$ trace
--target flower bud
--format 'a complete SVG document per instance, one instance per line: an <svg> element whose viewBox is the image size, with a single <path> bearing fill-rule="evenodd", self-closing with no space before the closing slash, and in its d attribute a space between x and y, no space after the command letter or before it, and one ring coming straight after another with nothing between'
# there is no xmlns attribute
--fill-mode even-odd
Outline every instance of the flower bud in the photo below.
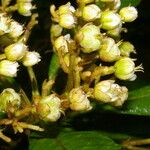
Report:
<svg viewBox="0 0 150 150"><path fill-rule="evenodd" d="M94 0L77 0L77 3L80 4L88 4L94 2Z"/></svg>
<svg viewBox="0 0 150 150"><path fill-rule="evenodd" d="M23 15L24 16L31 16L32 4L29 2L23 3L25 2L19 2L21 3L17 3L18 10L19 14Z"/></svg>
<svg viewBox="0 0 150 150"><path fill-rule="evenodd" d="M61 102L59 98L54 94L52 94L48 96L43 98L43 100L42 98L37 108L37 110L41 119L47 122L49 121L54 122L58 120L60 118L61 114L60 108L61 104Z"/></svg>
<svg viewBox="0 0 150 150"><path fill-rule="evenodd" d="M7 18L5 17L3 13L0 13L0 35L2 35L8 32L8 28L9 22Z"/></svg>
<svg viewBox="0 0 150 150"><path fill-rule="evenodd" d="M120 51L122 56L126 56L129 57L130 55L130 53L133 53L131 52L136 53L133 45L129 42L125 41L126 42L122 42L119 46Z"/></svg>
<svg viewBox="0 0 150 150"><path fill-rule="evenodd" d="M120 24L117 28L110 30L107 31L107 35L113 38L120 38L121 34L120 36L122 29L122 24Z"/></svg>
<svg viewBox="0 0 150 150"><path fill-rule="evenodd" d="M11 21L9 28L9 36L13 38L18 38L23 32L23 26L19 24L19 23L15 21Z"/></svg>
<svg viewBox="0 0 150 150"><path fill-rule="evenodd" d="M59 15L71 13L74 13L75 12L75 8L73 6L72 7L70 2L69 1L68 3L59 7L58 11Z"/></svg>
<svg viewBox="0 0 150 150"><path fill-rule="evenodd" d="M102 81L97 84L96 85L94 88L94 96L96 100L106 103L112 103L117 102L116 105L117 106L118 106L122 105L125 100L127 100L128 94L128 89L126 87L122 86L122 87L117 84L115 84L113 80L106 80Z"/></svg>
<svg viewBox="0 0 150 150"><path fill-rule="evenodd" d="M54 42L54 46L57 52L58 50L59 52L60 48L63 53L67 53L68 51L68 43L70 43L72 41L70 37L70 34L66 34L68 35L58 37Z"/></svg>
<svg viewBox="0 0 150 150"><path fill-rule="evenodd" d="M36 64L41 61L39 53L35 52L27 52L24 57L23 56L22 62L24 66L32 66Z"/></svg>
<svg viewBox="0 0 150 150"><path fill-rule="evenodd" d="M80 88L75 88L71 90L69 94L70 108L75 111L87 111L92 109L92 105L91 107L90 102L87 97L86 93L84 93L84 91Z"/></svg>
<svg viewBox="0 0 150 150"><path fill-rule="evenodd" d="M53 37L57 37L61 35L63 29L60 25L56 24L52 24L50 31L50 32Z"/></svg>
<svg viewBox="0 0 150 150"><path fill-rule="evenodd" d="M4 51L5 51L5 55L8 60L13 61L17 61L21 59L22 59L25 54L27 50L27 46L22 43L15 43L13 44L12 44L6 47Z"/></svg>
<svg viewBox="0 0 150 150"><path fill-rule="evenodd" d="M82 16L85 21L92 21L98 18L100 18L101 12L100 8L96 5L94 4L90 4L92 5L88 5L84 7L82 12Z"/></svg>
<svg viewBox="0 0 150 150"><path fill-rule="evenodd" d="M19 94L14 91L16 90L9 88L5 89L4 89L0 95L0 112L3 112L7 111L9 104L11 104L11 106L19 107L21 104L21 98Z"/></svg>
<svg viewBox="0 0 150 150"><path fill-rule="evenodd" d="M115 45L115 41L111 38L105 38L103 41L103 43L101 49L99 51L99 55L101 60L107 62L112 62L118 60L120 57L120 51L117 45L116 43Z"/></svg>
<svg viewBox="0 0 150 150"><path fill-rule="evenodd" d="M132 6L128 6L130 7L125 7L121 9L119 13L121 17L121 19L125 22L131 22L135 20L138 16L138 13L136 8Z"/></svg>
<svg viewBox="0 0 150 150"><path fill-rule="evenodd" d="M125 57L123 58L122 58L116 62L114 66L115 68L115 76L121 80L134 80L136 79L136 75L134 74L136 70L135 65L135 64L131 58Z"/></svg>
<svg viewBox="0 0 150 150"><path fill-rule="evenodd" d="M76 23L75 17L70 13L66 14L64 14L60 15L59 20L59 25L63 27L64 28L70 29L74 27L75 25L75 21Z"/></svg>
<svg viewBox="0 0 150 150"><path fill-rule="evenodd" d="M121 21L121 20L120 16L116 13L112 11L106 11L102 12L100 20L101 26L101 28L107 30L111 30L116 28L120 25Z"/></svg>
<svg viewBox="0 0 150 150"><path fill-rule="evenodd" d="M17 62L13 62L8 60L4 60L0 61L0 75L2 75L10 77L15 77L17 74L17 69L19 66Z"/></svg>
<svg viewBox="0 0 150 150"><path fill-rule="evenodd" d="M92 24L88 24L84 26L78 31L80 32L78 32L76 37L79 43L82 48L81 50L85 53L89 53L95 51L99 49L101 45L101 42L99 38L100 36L100 31L99 27L96 26Z"/></svg>

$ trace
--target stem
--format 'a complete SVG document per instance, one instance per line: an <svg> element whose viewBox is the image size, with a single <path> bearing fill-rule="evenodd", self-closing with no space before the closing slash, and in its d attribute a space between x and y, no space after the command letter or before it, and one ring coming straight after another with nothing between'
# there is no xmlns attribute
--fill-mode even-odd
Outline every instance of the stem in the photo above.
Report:
<svg viewBox="0 0 150 150"><path fill-rule="evenodd" d="M7 13L12 12L17 10L17 5L12 5L14 6L7 7L5 10Z"/></svg>
<svg viewBox="0 0 150 150"><path fill-rule="evenodd" d="M10 4L11 0L1 0L1 3L4 10L9 4Z"/></svg>
<svg viewBox="0 0 150 150"><path fill-rule="evenodd" d="M36 13L32 15L31 18L31 19L27 26L23 36L19 39L19 43L20 42L26 43L31 33L32 28L39 22L37 21L38 13L37 15Z"/></svg>
<svg viewBox="0 0 150 150"><path fill-rule="evenodd" d="M32 67L27 67L27 70L30 78L32 89L32 96L35 97L41 95L39 93L38 86L35 74Z"/></svg>

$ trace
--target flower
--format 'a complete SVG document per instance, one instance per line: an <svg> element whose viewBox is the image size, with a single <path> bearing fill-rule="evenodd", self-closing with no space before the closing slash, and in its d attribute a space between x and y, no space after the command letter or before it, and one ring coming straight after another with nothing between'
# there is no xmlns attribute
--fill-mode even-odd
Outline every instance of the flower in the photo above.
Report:
<svg viewBox="0 0 150 150"><path fill-rule="evenodd" d="M92 109L92 105L91 107L90 102L88 99L86 94L81 88L80 86L79 88L75 88L70 91L69 95L70 107L72 110L79 111L87 111Z"/></svg>
<svg viewBox="0 0 150 150"><path fill-rule="evenodd" d="M0 95L0 111L3 112L7 111L8 105L11 104L13 106L19 107L21 104L21 98L19 94L15 92L15 90L11 88L8 88L4 89Z"/></svg>
<svg viewBox="0 0 150 150"><path fill-rule="evenodd" d="M0 62L0 75L2 75L10 77L15 77L17 74L17 70L18 66L19 66L17 62L13 62L8 60L3 60L1 61Z"/></svg>
<svg viewBox="0 0 150 150"><path fill-rule="evenodd" d="M125 22L131 22L135 20L138 16L138 13L135 7L131 6L127 6L129 7L125 7L121 9L119 13L121 17L121 19Z"/></svg>
<svg viewBox="0 0 150 150"><path fill-rule="evenodd" d="M101 28L107 30L111 30L117 28L121 23L121 19L119 15L113 11L106 11L102 12L100 19L101 27Z"/></svg>
<svg viewBox="0 0 150 150"><path fill-rule="evenodd" d="M41 61L39 53L35 52L27 52L24 57L23 56L22 62L24 66L32 66L36 64Z"/></svg>
<svg viewBox="0 0 150 150"><path fill-rule="evenodd" d="M38 112L41 119L47 122L48 121L54 122L58 120L59 119L61 115L61 111L60 109L61 105L61 101L60 100L55 94L52 94L46 97L42 98L38 106Z"/></svg>
<svg viewBox="0 0 150 150"><path fill-rule="evenodd" d="M113 80L106 80L99 82L94 88L94 96L96 100L106 103L111 103L115 105L116 106L120 106L125 102L123 101L127 100L128 94L128 89L124 86L120 86L117 84L115 84Z"/></svg>
<svg viewBox="0 0 150 150"><path fill-rule="evenodd" d="M23 57L27 51L27 46L25 44L18 42L13 44L12 44L8 46L4 49L5 53L7 59L11 61L17 61L23 58Z"/></svg>

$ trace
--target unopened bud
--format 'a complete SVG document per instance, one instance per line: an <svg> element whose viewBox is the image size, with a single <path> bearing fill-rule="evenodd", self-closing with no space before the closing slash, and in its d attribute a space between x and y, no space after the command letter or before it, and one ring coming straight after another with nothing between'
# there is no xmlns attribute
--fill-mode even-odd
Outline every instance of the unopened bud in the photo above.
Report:
<svg viewBox="0 0 150 150"><path fill-rule="evenodd" d="M69 1L68 3L59 7L58 11L59 15L71 13L74 13L75 12L75 8L73 6L72 7L70 2Z"/></svg>
<svg viewBox="0 0 150 150"><path fill-rule="evenodd" d="M129 57L130 55L130 53L136 53L133 45L129 42L125 41L126 42L122 42L119 46L120 51L122 56L126 56Z"/></svg>
<svg viewBox="0 0 150 150"><path fill-rule="evenodd" d="M27 50L27 46L22 43L16 43L12 44L6 47L4 51L5 51L6 58L11 61L17 61L21 59L22 59L25 54Z"/></svg>
<svg viewBox="0 0 150 150"><path fill-rule="evenodd" d="M116 13L112 11L106 11L102 12L100 20L101 26L101 28L107 30L111 30L116 28L120 25L121 21L121 20L120 16Z"/></svg>
<svg viewBox="0 0 150 150"><path fill-rule="evenodd" d="M81 50L85 53L89 53L95 51L99 49L101 45L101 42L99 38L100 36L100 31L99 27L96 26L92 24L88 24L84 26L79 30L79 32L77 34L77 39L79 43L82 48Z"/></svg>
<svg viewBox="0 0 150 150"><path fill-rule="evenodd" d="M122 58L116 62L114 66L115 68L115 76L121 80L128 80L132 81L136 79L136 77L135 72L138 71L143 71L143 70L142 66L135 67L135 64L131 58L125 57L123 58Z"/></svg>
<svg viewBox="0 0 150 150"><path fill-rule="evenodd" d="M17 62L13 62L8 60L4 60L0 61L0 75L2 75L10 77L15 77L17 74L17 69L19 66Z"/></svg>
<svg viewBox="0 0 150 150"><path fill-rule="evenodd" d="M64 28L70 29L74 27L75 25L75 21L76 23L75 17L70 13L66 14L64 14L60 15L59 20L59 25L63 27Z"/></svg>
<svg viewBox="0 0 150 150"><path fill-rule="evenodd" d="M53 24L51 27L50 31L52 36L55 37L57 37L61 35L63 29L60 25L56 24Z"/></svg>
<svg viewBox="0 0 150 150"><path fill-rule="evenodd" d="M4 89L0 95L0 112L3 112L7 111L9 104L11 104L11 106L19 107L21 104L21 98L19 94L14 91L16 90L9 88L5 89Z"/></svg>
<svg viewBox="0 0 150 150"><path fill-rule="evenodd" d="M100 8L96 5L94 4L90 4L92 5L88 5L84 7L82 12L82 16L85 21L92 21L98 18L100 18L101 12Z"/></svg>
<svg viewBox="0 0 150 150"><path fill-rule="evenodd" d="M94 96L96 100L106 103L112 103L117 102L116 106L119 106L123 104L126 99L127 101L128 93L128 89L126 87L122 86L122 87L117 84L115 84L113 80L105 80L103 81L102 81L97 84L96 85L94 88Z"/></svg>
<svg viewBox="0 0 150 150"><path fill-rule="evenodd" d="M3 13L0 13L0 35L2 35L8 32L8 30L9 20L5 17Z"/></svg>
<svg viewBox="0 0 150 150"><path fill-rule="evenodd" d="M54 122L58 120L60 118L61 114L60 108L61 104L61 102L59 98L54 94L52 94L48 96L43 98L42 100L41 98L41 100L37 108L38 108L37 110L41 119L47 122L49 121Z"/></svg>
<svg viewBox="0 0 150 150"><path fill-rule="evenodd" d="M118 60L120 57L120 51L117 45L116 43L115 45L115 41L111 38L107 38L103 40L103 43L101 49L99 51L99 55L101 60L107 62L112 62Z"/></svg>
<svg viewBox="0 0 150 150"><path fill-rule="evenodd" d="M19 14L23 15L24 16L31 16L31 11L33 7L31 3L29 2L23 3L25 2L19 2L21 3L17 3L18 10Z"/></svg>
<svg viewBox="0 0 150 150"><path fill-rule="evenodd" d="M92 105L91 107L90 102L87 97L86 93L84 93L84 91L80 88L74 88L76 89L72 89L69 94L70 107L72 110L79 111L87 111L92 109Z"/></svg>
<svg viewBox="0 0 150 150"><path fill-rule="evenodd" d="M19 22L13 21L10 23L9 30L9 36L13 38L18 38L23 32L23 26L18 23Z"/></svg>
<svg viewBox="0 0 150 150"><path fill-rule="evenodd" d="M138 13L136 8L132 6L128 6L130 7L125 7L121 9L119 13L121 17L124 22L131 22L135 20L138 16Z"/></svg>
<svg viewBox="0 0 150 150"><path fill-rule="evenodd" d="M24 66L32 66L36 64L41 61L39 53L35 52L27 52L24 57L23 56L22 62Z"/></svg>
<svg viewBox="0 0 150 150"><path fill-rule="evenodd" d="M66 34L68 35L58 37L54 42L54 46L57 51L61 50L63 53L67 53L68 51L68 46L69 42L71 42L70 34Z"/></svg>

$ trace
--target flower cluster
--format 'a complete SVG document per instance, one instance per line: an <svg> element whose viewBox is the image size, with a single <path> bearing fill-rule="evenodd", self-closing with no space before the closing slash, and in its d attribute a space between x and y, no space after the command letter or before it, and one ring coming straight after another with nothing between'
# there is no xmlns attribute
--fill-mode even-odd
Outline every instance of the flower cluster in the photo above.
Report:
<svg viewBox="0 0 150 150"><path fill-rule="evenodd" d="M120 8L121 3L120 0L100 0L95 2L94 0L83 0L79 1L77 0L78 7L76 9L69 3L63 5L56 9L56 8L53 4L50 8L52 16L53 23L51 27L51 41L53 45L54 52L58 55L61 67L68 76L68 80L67 87L69 92L67 97L69 104L70 109L77 111L89 111L92 107L90 103L91 98L103 103L108 103L114 106L122 106L128 97L128 90L125 86L121 86L115 83L115 79L126 80L132 81L136 79L136 75L135 72L142 71L142 66L135 67L134 59L130 58L130 53L136 53L134 46L130 42L121 40L121 33L127 30L123 27L124 23L133 21L137 18L138 14L136 7L131 6ZM105 77L103 80L103 75Z"/></svg>
<svg viewBox="0 0 150 150"><path fill-rule="evenodd" d="M5 47L3 51L4 53L1 54L0 67L0 75L2 75L10 77L14 77L16 76L19 65L18 62L20 62L25 66L32 66L36 64L40 61L40 57L39 53L35 52L30 52L24 41L22 39L24 36L24 29L23 25L20 24L14 20L9 18L6 14L2 13L0 15L0 33L1 39L4 39L4 41L2 41L2 43ZM7 41L5 40L8 39Z"/></svg>

